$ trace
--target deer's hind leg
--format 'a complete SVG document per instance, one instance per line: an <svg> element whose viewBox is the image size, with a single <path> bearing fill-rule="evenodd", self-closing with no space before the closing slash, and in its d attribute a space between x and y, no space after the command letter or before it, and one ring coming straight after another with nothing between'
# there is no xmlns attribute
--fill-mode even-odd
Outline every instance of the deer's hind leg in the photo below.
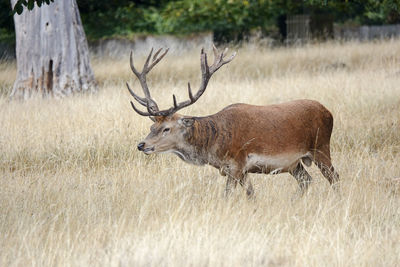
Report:
<svg viewBox="0 0 400 267"><path fill-rule="evenodd" d="M248 178L247 180L247 173L244 173L240 180L239 179L239 183L246 191L246 195L250 198L252 198L254 195L254 190L251 182Z"/></svg>
<svg viewBox="0 0 400 267"><path fill-rule="evenodd" d="M220 170L221 174L225 176L226 174L227 178L225 190L225 196L229 196L231 192L232 188L236 188L238 182L243 188L245 188L246 189L246 193L249 198L253 196L254 192L253 187L251 183L247 178L247 173L243 170L240 168L235 167L237 166L226 166L222 171ZM247 188L246 187L247 184Z"/></svg>
<svg viewBox="0 0 400 267"><path fill-rule="evenodd" d="M306 171L301 162L298 162L297 166L292 170L288 172L298 181L299 189L300 189L298 195L297 193L297 197L301 197L307 190L312 181L312 178L307 171Z"/></svg>
<svg viewBox="0 0 400 267"><path fill-rule="evenodd" d="M335 191L339 191L339 176L337 172L335 170L331 162L330 151L329 145L326 145L320 149L315 151L314 155L313 160L316 165L320 170L324 177L328 180L332 187Z"/></svg>

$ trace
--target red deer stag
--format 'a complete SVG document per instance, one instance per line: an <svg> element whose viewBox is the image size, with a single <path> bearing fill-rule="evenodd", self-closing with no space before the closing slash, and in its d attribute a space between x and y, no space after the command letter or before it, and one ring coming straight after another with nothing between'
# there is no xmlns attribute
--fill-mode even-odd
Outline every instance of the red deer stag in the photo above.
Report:
<svg viewBox="0 0 400 267"><path fill-rule="evenodd" d="M232 104L215 114L204 117L196 117L180 115L177 111L196 102L204 92L211 77L219 68L233 60L235 53L225 60L226 50L220 54L214 46L214 62L210 67L207 62L207 54L201 49L201 82L199 90L194 95L188 82L188 100L179 103L173 94L173 106L164 110L159 110L157 103L152 98L146 82L146 76L151 70L167 53L168 49L161 54L162 49L158 50L152 58L152 49L145 62L142 72L138 72L134 66L131 51L130 58L130 65L133 72L139 80L144 93L144 97L137 96L127 84L129 92L138 103L145 107L147 111L141 111L131 102L132 108L140 115L147 116L154 121L149 134L143 141L138 144L138 149L146 154L172 152L186 162L198 165L209 164L220 170L221 175L227 176L225 194L229 194L232 187L236 187L237 183L246 188L247 195L251 196L253 192L252 184L248 181L246 187L246 173L253 173L277 174L288 171L298 182L300 196L304 193L312 179L301 163L310 166L313 161L319 168L330 184L336 185L339 178L332 165L330 155L330 140L333 124L333 118L330 112L320 103L310 100L298 100L280 104L264 106L259 106L244 104Z"/></svg>

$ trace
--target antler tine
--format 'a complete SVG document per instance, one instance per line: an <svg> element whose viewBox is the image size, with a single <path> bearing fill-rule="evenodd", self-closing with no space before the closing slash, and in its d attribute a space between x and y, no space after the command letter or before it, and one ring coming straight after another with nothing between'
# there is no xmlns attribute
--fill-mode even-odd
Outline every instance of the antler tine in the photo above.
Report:
<svg viewBox="0 0 400 267"><path fill-rule="evenodd" d="M188 92L189 98L191 101L195 101L194 100L191 89L190 83L188 81Z"/></svg>
<svg viewBox="0 0 400 267"><path fill-rule="evenodd" d="M207 55L204 51L204 49L202 49L201 52L201 61L200 59L202 75L203 76L209 73L209 68L207 60Z"/></svg>
<svg viewBox="0 0 400 267"><path fill-rule="evenodd" d="M236 50L225 62L224 64L228 63L233 60L237 53Z"/></svg>
<svg viewBox="0 0 400 267"><path fill-rule="evenodd" d="M224 56L225 57L228 50L228 48L225 48L224 52L223 52L216 57L214 62L212 66L210 66L210 72L213 73L219 69L219 68L233 60L233 58L236 56L236 52L235 52L226 60L224 60Z"/></svg>
<svg viewBox="0 0 400 267"><path fill-rule="evenodd" d="M214 61L213 65L214 65L222 61L222 59L227 50L227 49L226 47L223 53L219 53L218 50L214 44L212 45L213 47L214 57Z"/></svg>
<svg viewBox="0 0 400 267"><path fill-rule="evenodd" d="M134 66L133 59L133 51L131 51L130 54L130 65L131 69L136 76L139 77L140 73L138 72Z"/></svg>
<svg viewBox="0 0 400 267"><path fill-rule="evenodd" d="M223 56L224 58L226 51L227 53L228 48L225 48L223 52L219 54L215 59L213 65L219 64L223 59ZM218 55L218 50L217 49L217 53Z"/></svg>
<svg viewBox="0 0 400 267"><path fill-rule="evenodd" d="M215 61L218 57L218 51L215 45L216 44L212 44L212 46L214 54L214 59Z"/></svg>
<svg viewBox="0 0 400 267"><path fill-rule="evenodd" d="M147 102L146 99L142 98L135 94L131 88L130 87L127 81L126 83L126 87L127 85L128 90L130 93L135 99L137 101L142 105L145 106L147 106Z"/></svg>
<svg viewBox="0 0 400 267"><path fill-rule="evenodd" d="M145 116L152 116L152 114L147 113L140 110L136 108L132 101L130 101L131 105L135 112L136 112L140 115Z"/></svg>
<svg viewBox="0 0 400 267"><path fill-rule="evenodd" d="M150 70L148 67L149 62L153 52L153 48L151 48L151 50L145 62L142 72L143 74L147 74Z"/></svg>
<svg viewBox="0 0 400 267"><path fill-rule="evenodd" d="M161 48L157 50L153 57L153 61L152 59L153 63L156 59L158 55L162 50L162 48Z"/></svg>
<svg viewBox="0 0 400 267"><path fill-rule="evenodd" d="M225 56L228 50L227 46L224 50L223 54L222 52L224 58L224 56Z"/></svg>
<svg viewBox="0 0 400 267"><path fill-rule="evenodd" d="M149 71L160 61L161 61L164 56L168 53L169 49L168 47L157 59L157 55L162 51L162 48L160 48L156 53L153 58L153 61L148 70Z"/></svg>
<svg viewBox="0 0 400 267"><path fill-rule="evenodd" d="M176 97L173 93L173 99L174 109L178 108Z"/></svg>

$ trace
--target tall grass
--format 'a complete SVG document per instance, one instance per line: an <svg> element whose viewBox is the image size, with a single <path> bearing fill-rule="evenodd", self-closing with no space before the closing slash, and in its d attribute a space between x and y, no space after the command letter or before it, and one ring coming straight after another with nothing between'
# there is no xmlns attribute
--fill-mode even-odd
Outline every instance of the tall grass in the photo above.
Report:
<svg viewBox="0 0 400 267"><path fill-rule="evenodd" d="M124 84L127 80L140 93L140 87L130 70L128 60L94 59L92 63L101 90L95 95L83 95L62 99L35 99L24 102L10 102L7 96L15 77L15 63L0 63L0 266L105 266L164 266L168 265L223 266L322 266L326 265L349 266L397 266L400 259L400 40L370 43L327 43L295 48L266 49L251 45L240 48L235 60L215 73L202 99L182 112L191 115L206 115L216 112L231 103L240 102L264 105L302 98L317 99L332 112L335 120L332 141L333 164L340 174L342 191L341 196L337 196L315 166L307 168L315 180L307 194L295 203L289 201L298 186L290 175L249 175L255 187L256 200L248 201L243 190L239 186L229 200L222 197L225 180L214 168L188 165L173 155L143 155L136 150L136 145L148 132L151 121L134 113L129 106L130 97ZM148 77L150 90L163 108L172 105L172 92L181 100L187 99L186 84L190 80L194 90L199 83L199 48L180 56L167 56ZM141 65L144 59L140 58L136 64Z"/></svg>

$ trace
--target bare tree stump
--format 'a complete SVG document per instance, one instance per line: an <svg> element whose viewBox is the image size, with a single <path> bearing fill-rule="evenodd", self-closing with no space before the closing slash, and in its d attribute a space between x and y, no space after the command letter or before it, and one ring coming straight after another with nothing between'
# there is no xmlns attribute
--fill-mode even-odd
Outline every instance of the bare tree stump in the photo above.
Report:
<svg viewBox="0 0 400 267"><path fill-rule="evenodd" d="M28 11L26 7L21 15L15 14L14 17L16 37L17 77L11 94L11 98L26 99L35 95L61 97L78 92L88 91L91 92L96 91L96 86L92 69L90 65L88 45L82 25L77 4L75 0L57 0L49 5L42 5L40 8L36 6L32 11ZM11 0L12 6L14 6L17 0Z"/></svg>

